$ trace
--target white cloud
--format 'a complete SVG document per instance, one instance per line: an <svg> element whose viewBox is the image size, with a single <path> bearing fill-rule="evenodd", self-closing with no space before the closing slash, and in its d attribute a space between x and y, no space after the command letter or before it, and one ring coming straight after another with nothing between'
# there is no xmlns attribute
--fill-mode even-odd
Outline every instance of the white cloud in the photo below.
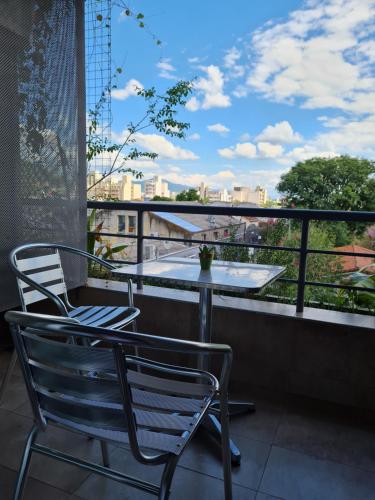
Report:
<svg viewBox="0 0 375 500"><path fill-rule="evenodd" d="M259 142L257 145L258 152L260 157L263 158L276 158L280 157L283 153L284 149L281 145L272 144L268 142Z"/></svg>
<svg viewBox="0 0 375 500"><path fill-rule="evenodd" d="M234 146L227 148L218 149L219 155L223 157L228 159L241 158L245 158L252 159L256 158L257 154L256 146L248 141L244 143L239 143Z"/></svg>
<svg viewBox="0 0 375 500"><path fill-rule="evenodd" d="M235 174L230 170L225 170L218 172L216 175L219 177L227 179L230 178L228 179L236 178Z"/></svg>
<svg viewBox="0 0 375 500"><path fill-rule="evenodd" d="M296 132L294 132L289 122L284 120L273 125L269 125L256 137L256 141L264 141L272 143L290 144L297 143L302 141L301 135Z"/></svg>
<svg viewBox="0 0 375 500"><path fill-rule="evenodd" d="M243 85L239 85L233 90L232 94L236 97L239 98L243 98L247 96L249 92L249 88Z"/></svg>
<svg viewBox="0 0 375 500"><path fill-rule="evenodd" d="M162 70L169 71L175 71L175 67L170 63L171 59L167 58L169 59L163 59L156 64L157 67Z"/></svg>
<svg viewBox="0 0 375 500"><path fill-rule="evenodd" d="M256 145L249 142L244 142L242 143L238 143L234 146L218 149L218 153L221 157L229 159L238 159L240 158L253 159L280 158L284 151L284 148L280 145L275 145L268 142L260 142Z"/></svg>
<svg viewBox="0 0 375 500"><path fill-rule="evenodd" d="M280 168L278 169L250 169L247 173L239 175L237 185L250 186L254 188L258 185L265 187L268 191L273 191L280 180L280 177L290 169L288 168Z"/></svg>
<svg viewBox="0 0 375 500"><path fill-rule="evenodd" d="M217 124L208 125L207 128L209 131L214 132L219 134L224 135L230 131L230 129L224 125L220 123L215 123Z"/></svg>
<svg viewBox="0 0 375 500"><path fill-rule="evenodd" d="M113 89L111 92L112 97L115 99L122 100L126 100L128 97L137 95L139 89L143 89L144 87L143 86L138 80L134 79L130 79L125 85L126 86L122 89Z"/></svg>
<svg viewBox="0 0 375 500"><path fill-rule="evenodd" d="M245 72L245 66L238 64L238 61L241 57L241 53L236 47L232 47L232 48L226 51L224 58L224 62L223 64L225 68L229 70L227 76L228 79L234 78L238 78L244 76Z"/></svg>
<svg viewBox="0 0 375 500"><path fill-rule="evenodd" d="M171 63L171 59L169 58L165 58L163 59L162 59L156 64L157 68L161 70L158 76L162 78L175 80L178 78L172 73L176 71L176 69Z"/></svg>
<svg viewBox="0 0 375 500"><path fill-rule="evenodd" d="M251 137L249 133L243 133L240 137L241 142L247 142L249 141Z"/></svg>
<svg viewBox="0 0 375 500"><path fill-rule="evenodd" d="M201 137L199 133L194 133L190 134L187 138L187 139L192 140L200 140Z"/></svg>
<svg viewBox="0 0 375 500"><path fill-rule="evenodd" d="M302 161L314 157L330 157L337 156L341 154L349 154L355 156L363 156L371 158L375 157L375 114L362 119L346 118L342 116L332 118L324 117L319 118L325 128L312 139L308 141L302 146L294 148L277 160L280 164L292 164L297 161Z"/></svg>
<svg viewBox="0 0 375 500"><path fill-rule="evenodd" d="M166 169L157 174L160 175L165 179L170 182L187 185L196 188L203 182L213 188L230 188L235 183L236 175L230 170L224 170L211 174L207 174L193 173L189 174L183 173L180 169L179 171L167 166Z"/></svg>
<svg viewBox="0 0 375 500"><path fill-rule="evenodd" d="M322 108L334 108L357 113L375 112L375 79L373 75L373 66L375 62L375 52L373 43L369 42L369 38L374 32L375 10L375 0L310 0L305 2L302 8L291 12L286 22L267 23L253 34L247 46L250 56L254 62L246 85L263 94L266 98L280 102L292 103L297 101L302 107L311 109Z"/></svg>
<svg viewBox="0 0 375 500"><path fill-rule="evenodd" d="M184 160L195 160L199 158L196 154L189 150L180 147L175 145L164 137L160 135L156 134L150 134L136 133L135 135L136 143L148 151L158 154L161 159Z"/></svg>
<svg viewBox="0 0 375 500"><path fill-rule="evenodd" d="M290 151L283 157L278 159L278 163L291 166L297 162L307 160L314 157L331 158L339 155L337 152L331 151L326 151L322 150L311 144L307 144L307 145L294 148Z"/></svg>
<svg viewBox="0 0 375 500"><path fill-rule="evenodd" d="M206 67L201 65L200 69L206 73L207 77L201 77L193 84L198 96L194 96L187 102L186 107L189 111L197 111L198 109L225 108L231 106L231 101L229 96L224 93L224 77L218 66L210 65Z"/></svg>
<svg viewBox="0 0 375 500"><path fill-rule="evenodd" d="M194 112L200 109L200 104L198 100L194 95L193 97L188 100L186 104L186 108L190 111Z"/></svg>

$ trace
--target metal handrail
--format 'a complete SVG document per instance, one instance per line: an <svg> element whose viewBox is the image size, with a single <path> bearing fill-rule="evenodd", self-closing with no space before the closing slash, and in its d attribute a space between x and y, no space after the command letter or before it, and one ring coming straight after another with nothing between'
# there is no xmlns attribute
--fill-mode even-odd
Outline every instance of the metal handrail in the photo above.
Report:
<svg viewBox="0 0 375 500"><path fill-rule="evenodd" d="M299 254L299 265L298 280L282 278L278 280L297 284L297 291L296 312L303 312L305 290L305 286L318 286L330 288L357 290L363 290L363 288L349 285L342 285L310 281L306 281L306 272L307 258L309 254L339 255L361 257L375 257L375 252L371 254L308 248L309 226L310 221L371 222L375 222L375 212L365 211L320 210L277 208L269 208L229 207L193 204L176 204L155 202L95 201L87 201L88 209L137 211L137 234L115 233L106 233L100 232L101 236L110 236L124 238L132 238L137 240L137 263L143 263L143 246L144 240L158 240L176 242L202 243L212 245L266 249L271 250L295 252ZM245 243L218 241L205 241L194 239L148 236L143 233L143 213L152 211L176 213L218 215L243 217L278 218L297 220L302 222L301 229L301 238L299 247L290 247L258 244L254 243ZM375 292L375 288L369 288L365 291ZM138 288L142 288L142 282L138 281ZM91 231L90 234L100 234Z"/></svg>

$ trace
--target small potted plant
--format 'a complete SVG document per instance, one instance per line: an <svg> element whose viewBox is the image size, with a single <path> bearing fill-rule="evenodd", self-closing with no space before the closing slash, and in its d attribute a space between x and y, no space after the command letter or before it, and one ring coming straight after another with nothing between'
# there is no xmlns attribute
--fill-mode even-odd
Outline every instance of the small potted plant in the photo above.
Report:
<svg viewBox="0 0 375 500"><path fill-rule="evenodd" d="M214 258L215 252L215 248L213 247L209 247L206 245L202 245L201 247L200 245L199 255L201 270L210 270L213 258Z"/></svg>

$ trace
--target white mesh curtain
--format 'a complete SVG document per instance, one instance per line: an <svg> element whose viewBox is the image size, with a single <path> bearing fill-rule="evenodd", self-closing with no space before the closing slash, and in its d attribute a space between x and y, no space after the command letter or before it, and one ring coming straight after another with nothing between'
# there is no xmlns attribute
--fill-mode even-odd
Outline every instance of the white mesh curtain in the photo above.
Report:
<svg viewBox="0 0 375 500"><path fill-rule="evenodd" d="M85 176L85 140L83 22L83 0L1 0L0 25L0 260L0 311L18 304L14 278L8 270L7 259L9 251L17 245L28 242L54 242L84 248L86 243L85 227L86 209ZM80 285L85 279L85 266L78 260L65 261L65 270L70 287Z"/></svg>

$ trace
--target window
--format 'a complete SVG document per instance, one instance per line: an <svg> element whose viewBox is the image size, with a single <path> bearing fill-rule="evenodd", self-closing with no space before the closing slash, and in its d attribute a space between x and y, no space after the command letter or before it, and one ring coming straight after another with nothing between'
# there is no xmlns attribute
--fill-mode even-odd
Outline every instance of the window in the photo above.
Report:
<svg viewBox="0 0 375 500"><path fill-rule="evenodd" d="M229 230L228 229L224 229L224 237L228 237L229 235Z"/></svg>
<svg viewBox="0 0 375 500"><path fill-rule="evenodd" d="M118 215L118 232L120 233L125 232L125 215Z"/></svg>
<svg viewBox="0 0 375 500"><path fill-rule="evenodd" d="M214 233L214 238L216 241L219 237L219 234L216 230Z"/></svg>
<svg viewBox="0 0 375 500"><path fill-rule="evenodd" d="M128 230L130 233L135 232L136 224L136 216L128 216Z"/></svg>

